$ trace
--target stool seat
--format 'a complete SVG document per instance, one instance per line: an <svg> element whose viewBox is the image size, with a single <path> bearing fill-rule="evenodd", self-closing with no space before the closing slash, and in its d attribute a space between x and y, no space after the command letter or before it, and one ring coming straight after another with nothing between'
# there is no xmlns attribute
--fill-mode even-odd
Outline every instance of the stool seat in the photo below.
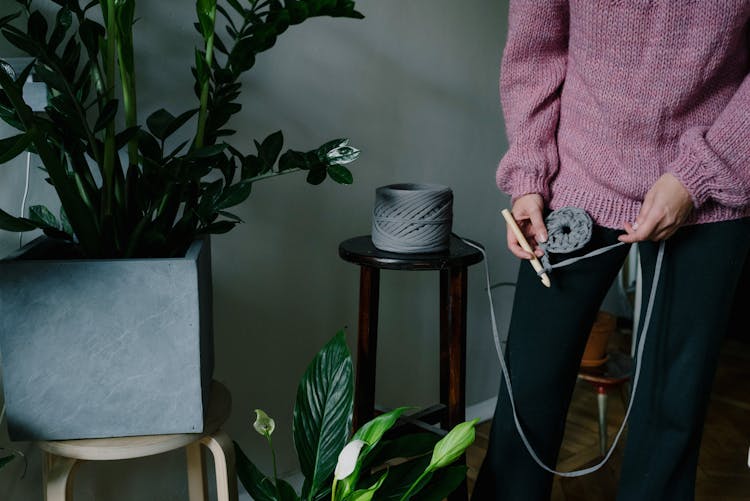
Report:
<svg viewBox="0 0 750 501"><path fill-rule="evenodd" d="M216 485L216 493L219 501L237 501L237 484L235 472L234 446L232 440L221 428L231 412L231 395L223 385L215 381L211 385L210 397L203 432L199 433L169 434L161 435L36 442L43 454L44 501L73 501L73 479L75 471L81 463L88 461L104 461L139 458L159 454L178 449L185 449L187 461L189 501L205 501L207 497L207 480L204 462L204 447L210 451L213 457Z"/></svg>
<svg viewBox="0 0 750 501"><path fill-rule="evenodd" d="M115 460L139 458L162 453L182 448L195 442L206 436L216 432L227 419L231 411L231 396L228 390L221 384L213 381L210 392L210 400L205 420L204 431L200 433L168 434L162 435L54 441L41 441L36 444L44 451L59 456L81 460Z"/></svg>
<svg viewBox="0 0 750 501"><path fill-rule="evenodd" d="M449 249L443 252L425 253L396 253L381 250L374 246L370 234L349 239L342 242L339 247L339 256L346 261L363 266L369 266L381 269L402 270L439 270L451 267L467 267L482 261L481 252L465 243L459 238L454 235L450 236ZM474 241L475 245L482 246Z"/></svg>

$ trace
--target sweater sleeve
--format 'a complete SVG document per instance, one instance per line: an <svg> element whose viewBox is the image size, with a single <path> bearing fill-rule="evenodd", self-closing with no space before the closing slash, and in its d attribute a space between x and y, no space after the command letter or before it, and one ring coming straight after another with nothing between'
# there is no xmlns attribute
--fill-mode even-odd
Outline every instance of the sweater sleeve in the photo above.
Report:
<svg viewBox="0 0 750 501"><path fill-rule="evenodd" d="M549 181L558 169L559 161L556 137L559 119L560 103L560 93L566 72L569 20L567 0L510 0L508 34L501 65L500 78L500 94L509 146L498 167L496 177L498 187L515 198L528 193L540 193L545 201L549 201Z"/></svg>
<svg viewBox="0 0 750 501"><path fill-rule="evenodd" d="M725 206L740 208L750 205L750 74L748 74L727 105L714 123L709 126L700 126L692 127L685 131L679 140L679 153L675 160L668 165L666 170L676 176L685 186L691 195L696 208L711 200Z"/></svg>

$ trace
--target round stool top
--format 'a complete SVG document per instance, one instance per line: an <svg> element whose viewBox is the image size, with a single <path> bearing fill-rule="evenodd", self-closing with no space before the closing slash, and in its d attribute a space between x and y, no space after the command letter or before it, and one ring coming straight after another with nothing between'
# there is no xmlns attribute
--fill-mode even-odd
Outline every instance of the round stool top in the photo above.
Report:
<svg viewBox="0 0 750 501"><path fill-rule="evenodd" d="M220 383L213 381L210 393L210 400L205 420L203 433L194 433L142 436L58 441L41 441L37 443L40 449L58 456L82 460L114 460L138 458L162 453L181 448L191 444L217 431L229 416L231 409L231 396L228 390Z"/></svg>
<svg viewBox="0 0 750 501"><path fill-rule="evenodd" d="M578 375L579 379L584 380L596 385L605 386L613 386L621 384L627 381L631 378L633 367L633 360L629 355L619 352L610 352L607 361L599 367L581 368Z"/></svg>
<svg viewBox="0 0 750 501"><path fill-rule="evenodd" d="M385 269L404 270L436 270L457 267L466 267L481 262L483 258L480 251L466 244L459 238L453 235L450 238L449 248L446 252L408 254L383 251L374 246L370 235L352 238L342 242L339 246L339 254L342 259L359 265ZM478 243L470 241L481 247Z"/></svg>

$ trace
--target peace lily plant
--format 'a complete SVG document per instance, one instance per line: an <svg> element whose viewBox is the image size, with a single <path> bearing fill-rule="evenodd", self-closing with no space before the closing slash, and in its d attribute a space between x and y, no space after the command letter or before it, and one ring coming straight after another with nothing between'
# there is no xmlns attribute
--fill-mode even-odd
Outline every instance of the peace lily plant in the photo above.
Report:
<svg viewBox="0 0 750 501"><path fill-rule="evenodd" d="M299 383L293 417L293 437L304 479L301 495L287 482L278 477L275 454L271 437L276 427L274 420L261 410L256 410L255 430L267 439L273 456L273 477L267 477L248 458L236 443L237 471L241 481L255 501L286 501L309 500L353 501L386 500L407 501L411 499L439 501L455 490L465 480L466 466L453 464L474 441L476 420L459 424L441 439L429 433L407 435L387 440L385 434L409 408L401 407L376 417L351 435L353 396L352 360L343 333L339 332L313 359Z"/></svg>
<svg viewBox="0 0 750 501"><path fill-rule="evenodd" d="M337 183L350 184L353 176L344 165L355 160L360 153L343 139L333 140L311 151L288 150L282 154L284 140L280 131L254 143L256 152L246 153L224 141L236 133L229 127L230 119L240 111L241 77L252 68L258 55L271 48L286 29L317 16L362 18L352 0L199 0L195 3L200 41L192 67L196 106L176 114L162 108L150 114L142 125L137 101L136 64L133 29L137 0L52 0L57 10L49 19L28 0L16 0L20 11L0 18L0 32L7 41L34 61L16 74L7 64L0 64L0 118L18 132L0 141L0 163L7 162L28 150L36 154L62 205L58 215L39 204L18 218L0 209L0 229L18 233L40 228L47 236L70 242L80 256L95 258L164 257L181 255L197 235L225 233L242 221L228 209L245 201L257 181L293 172L306 170L308 183L319 184L329 177ZM48 88L48 104L43 112L34 112L23 99L23 87L31 75ZM175 1L175 8L188 2Z"/></svg>

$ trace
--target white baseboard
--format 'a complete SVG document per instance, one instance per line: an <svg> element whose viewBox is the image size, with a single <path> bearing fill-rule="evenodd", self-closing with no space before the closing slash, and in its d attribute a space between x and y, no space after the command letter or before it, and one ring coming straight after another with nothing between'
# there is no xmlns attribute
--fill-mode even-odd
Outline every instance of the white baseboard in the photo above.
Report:
<svg viewBox="0 0 750 501"><path fill-rule="evenodd" d="M492 420L497 402L497 396L483 401L479 402L466 408L466 420L478 419L482 422Z"/></svg>

